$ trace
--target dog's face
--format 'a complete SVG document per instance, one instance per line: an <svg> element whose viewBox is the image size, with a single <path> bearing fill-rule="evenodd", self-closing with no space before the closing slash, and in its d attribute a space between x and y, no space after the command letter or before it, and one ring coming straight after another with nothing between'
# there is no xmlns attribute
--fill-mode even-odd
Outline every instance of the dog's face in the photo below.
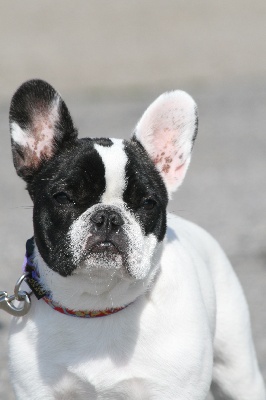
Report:
<svg viewBox="0 0 266 400"><path fill-rule="evenodd" d="M33 80L23 84L15 94L12 100L10 112L10 123L14 164L18 174L27 182L27 188L34 203L34 212L33 216L35 241L42 258L51 269L62 276L67 276L87 270L96 280L114 274L123 278L143 279L150 273L158 244L163 240L166 229L166 208L169 196L182 182L190 160L191 152L197 129L197 115L195 103L189 95L180 91L166 93L158 98L146 111L137 125L133 136L129 141L116 139L77 139L77 133L67 108L60 96L49 84L39 80Z"/></svg>

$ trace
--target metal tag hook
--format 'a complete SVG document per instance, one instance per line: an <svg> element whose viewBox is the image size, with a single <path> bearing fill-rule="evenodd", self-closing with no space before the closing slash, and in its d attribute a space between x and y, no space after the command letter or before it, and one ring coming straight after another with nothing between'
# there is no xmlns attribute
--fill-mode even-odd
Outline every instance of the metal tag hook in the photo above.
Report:
<svg viewBox="0 0 266 400"><path fill-rule="evenodd" d="M22 283L27 276L29 274L27 273L21 276L18 280L15 286L14 290L14 294L10 296L8 296L7 292L3 291L0 291L0 309L1 309L14 316L20 317L25 315L29 312L31 305L31 293L27 293L26 291L20 291L19 289ZM13 303L14 300L16 300L23 303L20 307L15 306Z"/></svg>

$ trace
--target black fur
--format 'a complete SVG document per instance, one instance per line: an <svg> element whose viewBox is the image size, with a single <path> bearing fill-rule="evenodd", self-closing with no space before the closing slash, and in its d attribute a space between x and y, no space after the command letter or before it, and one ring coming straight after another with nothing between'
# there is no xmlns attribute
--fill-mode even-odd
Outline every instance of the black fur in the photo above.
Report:
<svg viewBox="0 0 266 400"><path fill-rule="evenodd" d="M73 263L69 248L69 244L67 234L72 223L84 212L90 207L98 202L105 189L105 169L102 160L98 153L94 148L92 139L82 139L74 144L71 148L64 151L45 164L40 172L34 178L28 189L32 194L34 205L34 211L33 215L35 240L42 257L51 268L64 276L69 275L76 267ZM71 202L65 204L61 204L57 202L55 195L62 192L66 193Z"/></svg>
<svg viewBox="0 0 266 400"><path fill-rule="evenodd" d="M68 233L71 225L90 207L99 203L106 187L104 163L93 144L110 147L114 144L110 138L92 139L77 139L77 133L65 103L59 97L59 121L54 128L54 139L52 145L52 152L49 157L44 157L40 160L39 164L25 167L25 157L30 157L31 153L24 147L14 143L12 145L14 162L17 172L27 183L27 188L34 203L33 220L35 241L42 257L49 267L63 276L69 276L76 268L70 248ZM168 200L166 188L161 177L147 153L139 142L135 138L124 142L125 150L128 160L126 167L126 186L123 197L126 207L135 215L143 229L145 235L152 233L161 241L165 235L166 227L166 208ZM27 82L20 87L12 99L10 113L10 122L16 122L33 137L36 133L32 126L33 117L37 114L41 118L48 113L55 98L60 95L46 82L35 80ZM120 244L123 248L127 245L121 236Z"/></svg>
<svg viewBox="0 0 266 400"><path fill-rule="evenodd" d="M59 102L58 108L59 120L55 127L55 134L53 146L53 153L55 154L59 148L73 142L77 138L77 133L68 110L64 102L54 88L46 82L38 79L28 81L21 85L12 98L9 115L9 123L15 122L24 130L31 131L33 123L33 117L37 115L44 115L49 112L52 103L58 96ZM13 158L14 164L18 175L24 179L27 183L31 181L32 175L35 171L25 165L27 154L21 147L11 139ZM37 169L41 167L43 160L41 160L38 166L33 169Z"/></svg>
<svg viewBox="0 0 266 400"><path fill-rule="evenodd" d="M163 181L160 175L146 151L134 136L130 142L125 142L125 149L128 159L126 167L126 177L127 185L123 197L123 199L138 218L144 230L145 234L154 233L160 242L163 239L166 231L166 209L168 201L168 195ZM144 199L152 199L155 201L155 205L151 210L147 210L142 206Z"/></svg>

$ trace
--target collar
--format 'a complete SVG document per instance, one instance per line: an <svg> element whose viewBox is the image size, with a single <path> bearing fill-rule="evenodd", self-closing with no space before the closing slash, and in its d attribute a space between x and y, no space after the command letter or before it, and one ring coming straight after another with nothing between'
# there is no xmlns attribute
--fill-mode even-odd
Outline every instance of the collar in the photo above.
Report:
<svg viewBox="0 0 266 400"><path fill-rule="evenodd" d="M109 308L102 310L72 310L64 307L60 304L54 300L51 292L46 290L42 285L40 281L40 276L36 265L34 262L34 258L33 254L34 250L34 237L28 239L26 243L26 254L24 260L23 267L23 272L27 272L27 276L25 279L26 282L39 301L41 299L53 309L63 314L70 316L82 318L91 318L102 317L119 312L129 305L113 308Z"/></svg>

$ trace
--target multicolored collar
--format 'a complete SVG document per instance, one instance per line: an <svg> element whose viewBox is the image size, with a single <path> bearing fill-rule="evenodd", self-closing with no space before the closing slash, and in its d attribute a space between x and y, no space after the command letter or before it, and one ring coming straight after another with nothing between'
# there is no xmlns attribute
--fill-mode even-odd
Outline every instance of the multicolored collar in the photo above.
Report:
<svg viewBox="0 0 266 400"><path fill-rule="evenodd" d="M29 273L25 279L25 280L28 285L39 301L41 298L47 304L56 311L66 315L75 317L84 318L91 318L102 317L110 315L118 312L126 308L128 305L121 307L112 308L108 308L104 310L72 310L64 307L60 304L53 300L51 292L47 291L42 285L40 281L40 277L35 264L34 263L33 253L34 249L34 237L26 241L26 253L23 264L23 272Z"/></svg>

